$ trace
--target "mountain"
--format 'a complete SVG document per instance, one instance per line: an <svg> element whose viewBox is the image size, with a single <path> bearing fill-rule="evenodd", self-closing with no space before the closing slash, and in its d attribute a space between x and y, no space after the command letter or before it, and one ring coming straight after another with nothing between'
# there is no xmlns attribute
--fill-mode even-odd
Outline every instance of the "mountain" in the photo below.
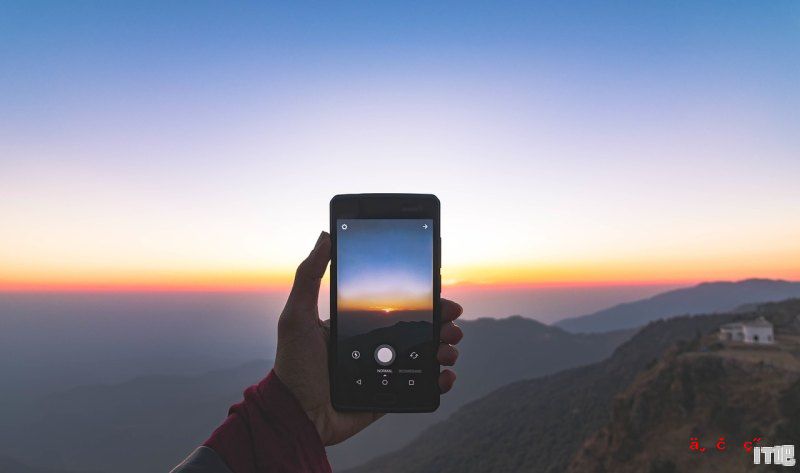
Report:
<svg viewBox="0 0 800 473"><path fill-rule="evenodd" d="M800 282L763 279L749 279L737 282L715 282L703 283L696 286L666 292L647 299L617 305L591 314L559 321L554 325L575 333L591 333L638 327L658 319L680 315L726 312L747 304L771 302L800 297Z"/></svg>
<svg viewBox="0 0 800 473"><path fill-rule="evenodd" d="M391 451L406 444L427 427L446 418L459 407L509 382L556 372L561 370L594 362L609 356L616 347L632 335L633 331L623 331L601 334L571 334L559 328L546 325L531 319L515 316L503 319L486 318L458 322L464 333L464 340L457 346L460 354L456 369L458 379L453 390L442 397L441 407L435 413L386 416L346 442L327 449L329 460L336 471L357 465L377 456Z"/></svg>
<svg viewBox="0 0 800 473"><path fill-rule="evenodd" d="M632 473L644 471L666 473L689 471L701 473L753 471L752 454L743 448L744 442L762 437L761 446L795 444L800 434L800 348L800 305L797 312L784 314L787 318L766 310L775 326L777 343L771 347L719 342L714 334L673 351L639 377L614 400L611 421L587 440L570 463L567 473ZM688 449L690 438L695 438L706 451L702 453ZM715 449L718 439L725 439L724 451Z"/></svg>
<svg viewBox="0 0 800 473"><path fill-rule="evenodd" d="M686 316L652 322L615 350L611 357L598 363L564 371L548 376L512 383L462 407L447 420L429 428L404 448L378 458L349 472L353 473L364 472L445 472L522 471L556 473L565 471L585 440L603 428L611 419L613 400L642 373L656 366L660 358L671 348L685 346L702 335L716 331L721 324L758 315L788 319L800 314L800 301L794 300L779 304L760 306L756 313L714 314L702 316ZM678 448L688 450L688 433Z"/></svg>
<svg viewBox="0 0 800 473"><path fill-rule="evenodd" d="M115 292L0 292L0 370L2 390L0 394L0 455L8 437L16 437L16 433L2 427L10 423L27 422L32 403L45 395L83 385L114 384L155 373L182 376L196 376L213 370L226 369L254 360L272 358L275 350L277 318L285 302L286 294L277 290L264 293L150 292L119 293Z"/></svg>
<svg viewBox="0 0 800 473"><path fill-rule="evenodd" d="M429 323L432 318L432 310L394 310L388 313L381 310L359 310L357 311L344 311L339 314L340 320L338 327L338 336L345 337L357 336L372 331L394 326L400 323Z"/></svg>
<svg viewBox="0 0 800 473"><path fill-rule="evenodd" d="M340 342L337 346L339 355L343 359L348 359L353 350L364 350L368 347L374 347L384 343L391 345L396 351L399 358L413 351L417 351L421 353L430 352L432 346L437 349L439 344L434 344L432 340L433 324L429 321L400 321L391 326L378 328L368 332L348 337L339 336ZM354 369L353 376L357 376L358 366L344 363Z"/></svg>
<svg viewBox="0 0 800 473"><path fill-rule="evenodd" d="M62 469L85 469L129 473L145 471L168 471L206 439L225 417L229 406L241 399L243 390L263 377L271 368L272 362L255 361L232 369L214 371L198 376L144 376L119 384L82 386L44 397L28 414L27 424L2 427L17 434L1 444L2 453L25 463Z"/></svg>
<svg viewBox="0 0 800 473"><path fill-rule="evenodd" d="M229 406L240 399L243 390L263 377L271 367L271 362L259 361L230 369L213 371L199 376L181 376L167 375L137 377L126 382L106 385L86 385L49 395L35 402L20 421L0 427L7 434L0 445L0 455L7 455L25 463L64 469L93 469L123 473L146 471L167 471L204 440L224 418ZM456 368L459 378L454 389L443 397L440 409L436 413L387 416L344 444L328 449L331 462L338 469L358 464L404 445L428 426L445 418L461 405L511 381L537 376L596 361L607 356L633 333L628 331L589 335L569 333L533 320L516 316L504 319L482 319L460 322L466 338L459 346L462 355ZM415 331L415 323L407 323L400 327Z"/></svg>

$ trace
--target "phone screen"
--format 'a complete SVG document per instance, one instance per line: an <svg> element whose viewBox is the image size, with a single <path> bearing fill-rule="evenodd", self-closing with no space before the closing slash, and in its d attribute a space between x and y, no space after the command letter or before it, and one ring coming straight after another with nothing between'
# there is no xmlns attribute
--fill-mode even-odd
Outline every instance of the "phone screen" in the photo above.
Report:
<svg viewBox="0 0 800 473"><path fill-rule="evenodd" d="M430 219L336 219L337 265L336 269L337 349L337 386L347 404L362 405L420 406L430 402L438 375L434 359L436 346L434 332L434 221Z"/></svg>

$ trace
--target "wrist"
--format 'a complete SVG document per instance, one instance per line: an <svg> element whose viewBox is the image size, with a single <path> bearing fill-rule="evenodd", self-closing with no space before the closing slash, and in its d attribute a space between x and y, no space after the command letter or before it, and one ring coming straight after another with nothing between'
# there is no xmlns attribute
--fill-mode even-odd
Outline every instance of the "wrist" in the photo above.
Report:
<svg viewBox="0 0 800 473"><path fill-rule="evenodd" d="M309 405L308 400L308 396L302 395L305 391L302 385L298 385L293 382L292 376L284 374L279 362L273 366L273 374L281 384L288 394L290 394L315 429L323 445L327 446L331 435L328 409L323 405Z"/></svg>
<svg viewBox="0 0 800 473"><path fill-rule="evenodd" d="M327 447L330 443L331 436L329 416L327 410L324 406L318 406L318 407L306 410L305 411L308 418L314 426L318 434L323 445Z"/></svg>

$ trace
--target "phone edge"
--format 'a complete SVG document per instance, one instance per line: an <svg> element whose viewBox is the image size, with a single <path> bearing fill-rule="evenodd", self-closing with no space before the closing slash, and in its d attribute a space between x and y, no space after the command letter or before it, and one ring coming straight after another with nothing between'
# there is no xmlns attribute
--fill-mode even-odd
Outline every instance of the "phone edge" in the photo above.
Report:
<svg viewBox="0 0 800 473"><path fill-rule="evenodd" d="M337 359L336 351L337 330L336 291L337 284L336 277L336 234L334 210L336 200L375 197L389 197L430 198L434 201L436 206L434 232L434 266L433 271L434 291L436 295L434 299L433 324L433 335L434 343L439 340L436 334L440 333L441 327L441 231L441 200L434 194L388 193L364 193L360 194L335 194L329 202L329 233L331 241L330 286L329 302L330 322L330 337L328 345L328 360L329 394L332 407L338 412L360 412L367 411L387 413L426 413L435 412L441 405L441 392L437 389L432 406L402 408L396 407L368 406L370 407L344 405L337 402L334 369ZM438 374L441 370L441 365L435 355L432 368Z"/></svg>

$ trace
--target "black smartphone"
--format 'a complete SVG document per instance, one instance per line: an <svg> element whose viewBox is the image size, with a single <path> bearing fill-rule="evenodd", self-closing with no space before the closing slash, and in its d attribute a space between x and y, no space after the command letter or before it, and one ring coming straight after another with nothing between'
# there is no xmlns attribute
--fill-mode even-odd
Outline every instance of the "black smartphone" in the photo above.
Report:
<svg viewBox="0 0 800 473"><path fill-rule="evenodd" d="M330 232L332 240L331 277L331 339L329 357L332 407L342 411L431 412L439 406L438 376L440 368L437 359L440 319L440 204L437 196L422 194L354 194L334 196L330 204Z"/></svg>

